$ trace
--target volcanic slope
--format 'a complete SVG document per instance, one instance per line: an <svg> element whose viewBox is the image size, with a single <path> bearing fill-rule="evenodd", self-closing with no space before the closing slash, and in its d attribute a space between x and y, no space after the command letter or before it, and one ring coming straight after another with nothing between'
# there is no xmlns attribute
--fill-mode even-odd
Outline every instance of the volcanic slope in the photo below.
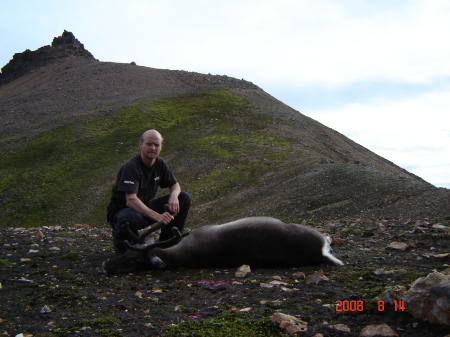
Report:
<svg viewBox="0 0 450 337"><path fill-rule="evenodd" d="M437 218L450 216L449 190L436 187L340 134L280 102L251 82L222 75L202 74L184 71L156 69L137 65L97 61L70 32L65 32L50 45L26 54L16 54L10 64L2 68L0 92L1 172L0 194L2 218L1 226L18 226L65 225L83 222L95 226L105 226L105 209L117 170L124 161L138 152L138 140L143 131L150 128L158 129L165 138L162 155L168 162L182 186L194 198L190 218L191 227L228 221L241 217L257 215L273 216L290 222L317 221L332 218L354 217L393 218Z"/></svg>

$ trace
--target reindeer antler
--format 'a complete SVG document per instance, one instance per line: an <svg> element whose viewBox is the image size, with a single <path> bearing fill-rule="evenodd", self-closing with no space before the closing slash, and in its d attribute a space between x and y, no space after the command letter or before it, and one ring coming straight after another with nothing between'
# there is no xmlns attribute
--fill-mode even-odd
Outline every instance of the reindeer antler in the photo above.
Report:
<svg viewBox="0 0 450 337"><path fill-rule="evenodd" d="M190 234L188 233L190 232L186 232L182 234L179 232L178 228L174 227L173 226L172 231L174 235L175 236L167 240L154 243L143 247L139 247L131 245L126 239L124 242L125 246L129 249L133 251L142 252L146 252L150 250L151 249L158 247L167 248L180 239Z"/></svg>

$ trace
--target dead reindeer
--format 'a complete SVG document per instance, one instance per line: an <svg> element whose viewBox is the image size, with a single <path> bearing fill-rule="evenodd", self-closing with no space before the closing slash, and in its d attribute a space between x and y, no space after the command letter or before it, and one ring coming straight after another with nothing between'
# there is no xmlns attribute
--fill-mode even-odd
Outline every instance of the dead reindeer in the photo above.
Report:
<svg viewBox="0 0 450 337"><path fill-rule="evenodd" d="M325 264L341 266L342 262L331 254L330 244L331 239L309 227L295 224L286 224L279 220L268 217L251 217L241 219L225 224L200 227L189 233L180 234L177 228L171 228L175 236L169 240L161 242L156 242L152 239L145 241L148 236L164 225L158 223L142 233L139 237L135 237L137 244L131 245L126 241L128 249L126 253L103 263L102 268L104 274L114 274L134 271L137 267L155 268L164 268L187 267L192 268L235 267L245 264L255 267L269 268L274 267L295 267L308 265Z"/></svg>

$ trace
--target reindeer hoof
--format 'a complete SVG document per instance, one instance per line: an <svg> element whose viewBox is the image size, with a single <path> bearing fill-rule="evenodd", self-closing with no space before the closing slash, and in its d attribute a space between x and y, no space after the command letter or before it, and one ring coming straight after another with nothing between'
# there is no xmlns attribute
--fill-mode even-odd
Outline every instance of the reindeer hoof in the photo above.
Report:
<svg viewBox="0 0 450 337"><path fill-rule="evenodd" d="M108 272L105 267L106 266L106 262L103 262L102 265L102 270L103 274L108 275Z"/></svg>
<svg viewBox="0 0 450 337"><path fill-rule="evenodd" d="M166 268L166 264L158 257L155 256L150 259L150 264L154 267L159 269L163 269Z"/></svg>

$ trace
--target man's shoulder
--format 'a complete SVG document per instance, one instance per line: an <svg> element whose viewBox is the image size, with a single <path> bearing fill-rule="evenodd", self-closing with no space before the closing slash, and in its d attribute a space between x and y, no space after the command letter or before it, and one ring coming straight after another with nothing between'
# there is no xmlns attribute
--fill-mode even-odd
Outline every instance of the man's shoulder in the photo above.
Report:
<svg viewBox="0 0 450 337"><path fill-rule="evenodd" d="M140 155L135 155L137 156L133 157L127 161L123 164L122 169L131 170L138 170L143 172L150 171L151 171L156 168L157 170L161 169L168 168L168 166L166 162L163 158L159 157L156 158L155 161L154 165L152 165L152 168L148 168L144 163Z"/></svg>
<svg viewBox="0 0 450 337"><path fill-rule="evenodd" d="M123 164L123 167L130 166L140 166L142 163L142 158L141 160L140 155L136 155L128 160Z"/></svg>
<svg viewBox="0 0 450 337"><path fill-rule="evenodd" d="M170 170L170 169L167 163L163 158L159 157L157 157L156 160L155 164L157 165L154 165L160 169L169 170Z"/></svg>
<svg viewBox="0 0 450 337"><path fill-rule="evenodd" d="M162 158L161 157L157 157L155 163L161 165L167 165L166 161Z"/></svg>

